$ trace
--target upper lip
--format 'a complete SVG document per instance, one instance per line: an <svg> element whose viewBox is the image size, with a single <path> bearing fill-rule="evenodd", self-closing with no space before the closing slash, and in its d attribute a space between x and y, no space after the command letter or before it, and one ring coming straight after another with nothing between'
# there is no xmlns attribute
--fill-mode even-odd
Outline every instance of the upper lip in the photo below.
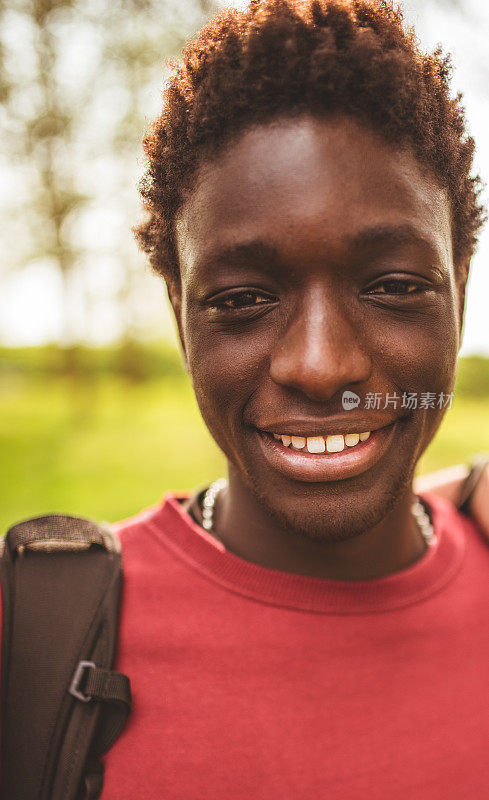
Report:
<svg viewBox="0 0 489 800"><path fill-rule="evenodd" d="M357 417L350 415L350 411L345 413L342 417L331 417L323 419L292 418L276 419L272 421L255 425L259 430L273 434L278 434L282 435L289 434L306 437L367 432L371 432L388 426L396 422L399 417L386 416Z"/></svg>

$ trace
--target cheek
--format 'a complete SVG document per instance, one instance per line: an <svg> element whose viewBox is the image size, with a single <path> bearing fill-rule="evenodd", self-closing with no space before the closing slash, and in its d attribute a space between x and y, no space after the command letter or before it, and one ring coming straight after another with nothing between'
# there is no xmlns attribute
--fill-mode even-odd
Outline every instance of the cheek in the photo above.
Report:
<svg viewBox="0 0 489 800"><path fill-rule="evenodd" d="M210 397L219 397L226 400L234 405L238 399L253 389L258 367L257 349L244 337L238 340L234 337L218 336L207 336L201 331L189 345L187 350L191 375L196 390Z"/></svg>
<svg viewBox="0 0 489 800"><path fill-rule="evenodd" d="M451 302L441 303L432 306L427 313L422 316L416 315L411 318L404 316L401 323L388 326L382 329L382 335L372 338L376 343L377 352L385 365L392 365L388 368L389 376L400 389L415 392L451 392L454 383L458 350L458 330L455 307Z"/></svg>
<svg viewBox="0 0 489 800"><path fill-rule="evenodd" d="M256 337L256 330L235 335L228 334L224 331L218 331L216 324L202 321L199 315L188 314L186 320L186 345L189 370L195 394L202 416L215 440L228 456L232 456L233 431L237 431L243 423L243 411L249 399L256 391L262 377L267 371L271 344L267 335Z"/></svg>
<svg viewBox="0 0 489 800"><path fill-rule="evenodd" d="M458 331L455 309L448 304L438 307L432 308L427 316L410 321L404 320L402 325L392 326L388 331L384 331L381 360L387 369L390 384L395 385L398 395L405 391L415 393L418 399L418 408L411 412L413 445L416 455L416 461L422 455L437 431L450 403L449 395L453 390L455 379L458 350ZM430 398L426 397L427 404L433 402L435 407L419 407L424 393L430 393ZM441 398L441 407L437 404Z"/></svg>

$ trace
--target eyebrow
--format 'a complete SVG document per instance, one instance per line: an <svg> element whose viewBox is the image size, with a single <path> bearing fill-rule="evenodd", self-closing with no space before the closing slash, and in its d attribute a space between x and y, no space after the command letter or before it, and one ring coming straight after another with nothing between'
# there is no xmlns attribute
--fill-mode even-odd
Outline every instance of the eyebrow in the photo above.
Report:
<svg viewBox="0 0 489 800"><path fill-rule="evenodd" d="M211 270L217 266L224 266L229 265L246 267L251 263L259 264L265 261L278 265L282 261L279 250L276 246L262 239L254 239L249 241L243 242L204 252L197 260L196 265L198 269L206 269Z"/></svg>
<svg viewBox="0 0 489 800"><path fill-rule="evenodd" d="M277 266L283 263L283 258L278 247L263 239L253 239L205 252L197 259L196 266L200 269L212 269L218 266L239 266L246 267L253 263L259 265L266 261L270 267ZM355 251L359 251L376 246L381 247L415 244L429 250L433 256L440 255L435 241L430 235L410 224L402 225L387 225L373 226L346 237L344 241L345 245Z"/></svg>
<svg viewBox="0 0 489 800"><path fill-rule="evenodd" d="M355 249L364 249L370 246L381 245L392 245L417 244L429 249L435 253L438 252L435 241L430 235L410 224L405 224L396 226L386 225L376 226L362 230L350 237L347 237L347 243Z"/></svg>

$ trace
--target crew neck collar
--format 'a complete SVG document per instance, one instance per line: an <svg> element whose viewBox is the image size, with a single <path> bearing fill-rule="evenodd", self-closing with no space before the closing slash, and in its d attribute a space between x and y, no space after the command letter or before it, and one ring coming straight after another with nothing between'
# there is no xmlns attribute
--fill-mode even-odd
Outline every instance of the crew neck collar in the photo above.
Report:
<svg viewBox="0 0 489 800"><path fill-rule="evenodd" d="M180 504L189 495L168 493L165 497L163 504L147 517L145 523L164 545L177 556L209 579L233 592L263 603L316 613L356 614L389 611L419 602L441 590L456 574L461 566L465 550L465 535L462 517L449 502L430 493L422 494L429 506L437 539L414 564L407 568L382 578L358 581L341 581L300 575L263 567L248 561L230 552L217 540L197 524Z"/></svg>

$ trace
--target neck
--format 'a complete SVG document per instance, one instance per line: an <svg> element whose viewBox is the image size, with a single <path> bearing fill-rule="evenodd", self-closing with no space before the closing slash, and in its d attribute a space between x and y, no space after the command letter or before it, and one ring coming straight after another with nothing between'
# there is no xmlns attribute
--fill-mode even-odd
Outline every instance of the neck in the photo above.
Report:
<svg viewBox="0 0 489 800"><path fill-rule="evenodd" d="M259 500L231 469L228 487L220 492L217 498L212 532L230 552L258 565L286 572L335 580L352 581L367 580L384 577L410 566L418 560L425 551L426 544L411 512L411 505L414 498L410 485L402 494L395 507L376 525L351 539L343 541L318 540L312 539L284 527L282 523L274 518Z"/></svg>

